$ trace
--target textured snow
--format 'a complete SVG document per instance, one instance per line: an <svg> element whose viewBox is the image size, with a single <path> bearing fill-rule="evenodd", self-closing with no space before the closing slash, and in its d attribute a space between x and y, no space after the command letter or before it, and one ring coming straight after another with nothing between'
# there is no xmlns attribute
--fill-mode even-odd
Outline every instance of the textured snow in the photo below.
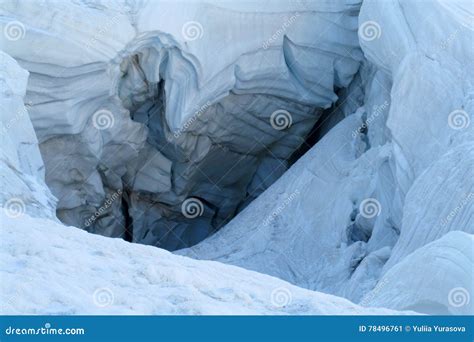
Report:
<svg viewBox="0 0 474 342"><path fill-rule="evenodd" d="M432 314L473 314L474 188L474 9L471 1L356 0L320 1L192 1L187 3L164 1L0 1L0 67L0 101L2 121L1 186L1 281L2 313L136 314L391 314L400 309ZM292 125L276 129L272 117L275 112L288 113ZM182 206L193 198L201 205L197 217L187 216ZM110 237L122 237L147 246L91 235L74 227ZM19 26L19 40L8 36L11 24ZM172 250L192 246L171 254L155 246Z"/></svg>
<svg viewBox="0 0 474 342"><path fill-rule="evenodd" d="M347 296L360 296L364 288L363 281L375 276L369 273L364 280L352 275L359 266L365 272L378 273L391 252L386 247L395 241L396 237L390 226L382 223L390 214L387 210L375 219L367 219L357 214L361 201L366 198L375 196L377 174L389 170L390 150L386 148L371 149L364 157L360 157L361 140L358 135L354 138L352 134L363 123L357 115L352 115L337 125L272 186L220 231L185 253L190 256L222 261L273 275L305 287ZM376 241L367 241L376 222L380 224L377 229L383 229L385 236ZM358 231L364 227L368 229L366 233ZM388 206L389 197L381 206ZM351 282L356 283L352 294ZM349 218L354 214L354 222Z"/></svg>
<svg viewBox="0 0 474 342"><path fill-rule="evenodd" d="M128 243L120 239L112 239L90 234L74 227L67 227L47 219L34 219L26 215L12 219L0 208L0 217L2 224L2 236L0 254L0 267L2 271L0 289L0 314L219 314L362 314L366 315L396 314L400 313L392 310L359 307L345 299L296 287L276 278L232 266L210 261L198 261L188 258L174 255L164 250L149 246Z"/></svg>
<svg viewBox="0 0 474 342"><path fill-rule="evenodd" d="M459 230L474 234L474 141L457 146L447 153L425 170L417 179L409 191L405 200L402 230L399 238L390 258L385 266L385 270L389 269L407 255L428 243L438 239L451 231Z"/></svg>
<svg viewBox="0 0 474 342"><path fill-rule="evenodd" d="M419 312L433 314L442 314L471 315L474 311L474 305L470 296L473 290L474 251L473 246L474 235L456 231L446 234L441 238L418 249L393 267L384 275L375 288L362 299L361 303L368 306L381 306L401 310L413 310Z"/></svg>
<svg viewBox="0 0 474 342"><path fill-rule="evenodd" d="M38 146L38 142L26 108L23 101L28 77L28 72L22 69L14 59L0 51L0 89L1 143L0 172L1 176L0 185L0 204L9 209L12 215L20 215L26 211L35 216L55 218L55 208L56 200L46 185L44 177L45 170Z"/></svg>
<svg viewBox="0 0 474 342"><path fill-rule="evenodd" d="M361 1L340 0L308 2L276 1L265 7L253 1L239 3L215 1L73 1L2 1L0 20L4 30L9 23L19 21L24 27L24 38L12 41L0 35L2 48L30 72L26 100L33 103L30 111L46 167L46 181L58 200L58 217L64 222L107 236L126 236L127 216L133 219L133 241L164 247L172 250L195 244L223 225L244 206L256 197L286 170L288 157L304 142L305 136L325 110L337 100L336 89L347 87L357 71L362 58L357 37L357 12ZM190 196L203 202L204 214L191 222L181 214L181 205ZM85 221L119 190L127 194L107 208L106 212L88 227ZM272 128L271 116L276 110L291 115L292 124L284 131ZM127 202L128 213L123 215L122 201Z"/></svg>
<svg viewBox="0 0 474 342"><path fill-rule="evenodd" d="M473 8L461 0L448 11L438 2L390 1L364 1L359 18L360 43L369 63L360 70L365 94L364 105L335 127L272 186L218 233L190 249L179 252L194 257L221 261L273 275L304 287L339 295L358 301L379 282L380 278L411 253L455 229L474 234L474 157L473 153L474 127L472 120L474 91L472 29L465 26L465 18L473 15ZM420 288L406 285L403 290L408 300L396 308L409 307L410 299L414 306ZM471 278L461 283L468 295L473 293L472 266L464 259L459 259L461 268L470 270ZM453 284L447 281L432 290L433 300L445 305L439 298L447 298L446 286ZM425 270L423 263L417 262L419 278L426 278L431 269ZM442 272L449 274L453 264L438 264ZM412 276L399 271L400 283ZM363 215L363 208L374 209L369 218ZM427 306L426 310L436 313L439 308ZM472 312L472 307L467 306L463 312ZM372 33L363 29L371 24ZM366 125L367 133L357 129ZM445 312L459 312L452 307ZM472 238L467 243L473 250ZM419 20L429 15L431 20ZM387 305L393 304L386 296ZM291 196L296 191L301 196ZM383 298L377 304L383 306Z"/></svg>

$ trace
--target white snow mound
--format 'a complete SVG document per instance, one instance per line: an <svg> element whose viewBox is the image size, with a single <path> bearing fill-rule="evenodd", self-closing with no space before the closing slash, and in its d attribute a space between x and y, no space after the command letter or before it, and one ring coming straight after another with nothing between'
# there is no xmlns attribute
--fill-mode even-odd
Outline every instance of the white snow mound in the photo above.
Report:
<svg viewBox="0 0 474 342"><path fill-rule="evenodd" d="M0 253L0 267L3 271L0 289L1 314L379 314L397 314L395 311L360 307L345 299L296 287L276 278L213 261L198 261L185 257L174 255L164 250L149 246L128 243L120 239L111 239L87 233L74 227L67 227L47 219L32 218L26 215L14 218L5 215L5 210L1 208L2 235Z"/></svg>

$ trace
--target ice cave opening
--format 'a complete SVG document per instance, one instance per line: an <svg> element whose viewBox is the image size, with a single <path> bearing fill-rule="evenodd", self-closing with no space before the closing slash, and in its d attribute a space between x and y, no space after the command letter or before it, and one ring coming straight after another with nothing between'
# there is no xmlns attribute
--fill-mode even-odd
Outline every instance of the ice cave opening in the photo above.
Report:
<svg viewBox="0 0 474 342"><path fill-rule="evenodd" d="M25 102L33 104L28 108L44 163L46 183L56 199L56 215L64 224L79 227L93 233L174 250L192 246L219 230L274 182L336 124L362 104L363 92L353 90L362 84L358 73L363 57L355 29L356 6L349 6L342 15L330 9L318 20L309 20L313 13L305 10L288 18L283 13L264 15L263 20L278 33L273 44L256 38L251 25L240 31L231 31L232 25L224 25L225 31L215 30L198 42L183 29L184 38L158 26L140 31L134 19L119 14L109 17L93 37L71 34L81 42L73 43L60 54L45 58L41 55L50 52L41 45L32 56L16 56L17 60L29 73ZM276 18L282 16L294 24L294 30L281 33ZM243 11L244 19L262 26L261 19ZM212 8L222 14L231 15L226 8ZM109 43L103 41L110 33L114 37ZM343 103L351 93L351 104ZM66 21L68 12L59 18Z"/></svg>
<svg viewBox="0 0 474 342"><path fill-rule="evenodd" d="M58 215L66 223L80 226L89 231L109 236L119 236L129 241L153 245L172 250L189 247L201 241L221 228L284 173L292 164L315 144L337 121L325 123L324 117L336 109L334 105L324 110L304 101L298 102L279 93L278 85L261 89L242 90L235 87L223 96L195 107L192 115L176 130L171 129L166 117L168 93L172 93L178 84L195 81L193 74L196 69L186 55L164 37L159 35L132 44L126 51L132 51L117 57L111 69L116 71L111 93L121 100L117 103L129 112L129 118L147 129L144 140L132 147L137 153L123 160L127 165L139 170L136 175L129 171L122 177L121 204L114 211L107 207L102 215L92 220L89 211L78 220L63 214L59 209ZM109 184L111 168L102 164L102 170L98 165L100 177L105 187L113 192L113 186ZM97 111L96 126L102 118L107 125L109 103ZM108 155L113 157L124 150L120 147ZM196 213L186 213L194 207L198 209ZM270 73L265 77L276 77ZM99 209L106 206L102 203Z"/></svg>

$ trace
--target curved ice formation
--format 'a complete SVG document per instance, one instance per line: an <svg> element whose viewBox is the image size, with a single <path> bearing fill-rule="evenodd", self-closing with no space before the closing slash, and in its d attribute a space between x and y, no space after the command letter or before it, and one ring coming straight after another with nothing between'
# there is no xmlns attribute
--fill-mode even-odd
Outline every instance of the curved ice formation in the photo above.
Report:
<svg viewBox="0 0 474 342"><path fill-rule="evenodd" d="M1 1L1 49L13 57L2 54L1 95L5 148L2 152L2 204L8 216L27 213L36 235L52 236L38 217L54 218L54 210L62 222L100 234L171 249L190 247L177 252L198 259L209 259L272 275L301 287L345 297L364 306L369 305L430 313L472 313L472 303L457 300L472 297L472 262L474 202L474 97L472 4L466 0L420 2L407 0L272 1L267 6L256 2L199 1L186 3L163 1L84 1ZM116 256L125 250L147 251L152 247L128 246L110 252L122 264L141 259L135 255ZM235 312L276 313L264 305L248 308L237 294ZM154 257L213 267L218 264L184 259L153 250ZM106 240L70 231L76 251L80 239L96 241L102 250ZM67 307L52 308L55 313L77 307L80 313L90 310L61 296ZM297 307L303 313L333 313L305 304ZM185 312L222 313L221 306L212 310L199 305ZM173 311L179 296L172 293L168 309ZM31 122L23 114L23 96ZM233 280L256 275L244 272ZM41 246L34 246L39 253L49 253ZM257 275L262 282L275 278ZM219 289L208 296L227 294ZM292 307L277 313L295 313ZM77 280L67 277L68 287ZM219 270L235 269L219 264ZM7 245L7 256L15 252ZM35 311L42 303L27 308Z"/></svg>
<svg viewBox="0 0 474 342"><path fill-rule="evenodd" d="M363 106L335 127L272 186L220 231L209 239L181 253L198 258L217 260L268 273L302 286L347 297L358 301L409 254L452 231L459 230L473 234L474 200L473 193L474 181L473 154L474 128L472 124L474 84L472 63L474 52L471 42L473 31L465 21L473 14L472 7L460 0L446 12L445 2L381 1L363 1L359 18L359 41L367 59L359 71L360 78L353 79L364 89ZM297 190L301 195L288 202L289 195ZM439 286L437 296L443 299L445 287ZM423 263L417 263L422 275ZM419 20L427 15L433 20ZM381 298L377 303L384 305Z"/></svg>
<svg viewBox="0 0 474 342"><path fill-rule="evenodd" d="M347 87L357 71L362 57L357 40L357 13L359 1L300 3L279 2L255 11L255 4L212 1L183 3L166 1L122 2L49 2L2 2L0 17L3 29L12 22L21 27L21 40L2 37L2 47L31 73L25 101L31 102L30 115L37 134L46 168L46 181L58 200L57 214L62 221L107 236L120 236L133 241L174 249L195 244L222 226L285 171L292 153L305 142L304 138L321 116L337 99L336 90ZM190 197L201 201L203 209L200 216L192 220L182 214L181 205ZM112 202L97 218L90 220L107 202ZM287 115L277 119L274 113Z"/></svg>

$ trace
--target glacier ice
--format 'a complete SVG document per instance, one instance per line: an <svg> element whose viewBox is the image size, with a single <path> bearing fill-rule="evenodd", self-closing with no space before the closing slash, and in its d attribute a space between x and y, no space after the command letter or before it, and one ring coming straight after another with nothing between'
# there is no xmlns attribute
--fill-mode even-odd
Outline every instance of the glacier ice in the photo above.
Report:
<svg viewBox="0 0 474 342"><path fill-rule="evenodd" d="M174 249L193 245L218 229L283 173L293 152L305 142L304 138L322 114L338 98L334 90L347 87L357 71L362 57L357 38L357 1L305 4L280 2L273 7L254 12L255 3L207 2L175 3L167 1L129 2L101 2L95 6L87 2L7 2L2 4L2 23L7 26L13 19L23 23L25 33L22 39L11 41L3 37L2 47L31 73L26 98L34 104L30 111L46 167L46 179L53 193L58 199L57 214L62 221L103 235L125 237L133 241ZM190 197L199 199L203 204L203 214L191 223L181 212L181 204ZM118 189L125 194L88 227L85 222ZM277 112L290 115L291 125L284 130L274 129L271 124L271 114ZM64 23L72 19L75 24L66 29ZM61 52L56 51L51 46L62 46Z"/></svg>
<svg viewBox="0 0 474 342"><path fill-rule="evenodd" d="M5 257L0 270L7 280L0 295L12 298L4 313L316 313L396 313L388 310L410 310L431 314L472 314L474 233L474 86L473 5L465 0L419 2L406 0L273 1L264 6L258 2L204 1L183 2L155 1L0 1L0 100L2 120L2 231L9 231L0 251ZM96 285L99 289L102 277L105 288L125 288L111 291L118 302L105 309L90 303ZM294 304L275 309L268 300L273 287L290 289ZM67 274L55 258L72 267L90 268L91 284L81 284L74 275ZM71 226L106 236L164 248L197 260L193 261L158 249L88 235ZM53 267L47 273L27 256L34 253ZM164 283L171 286L156 299L148 290ZM12 294L17 275L32 280ZM63 289L77 289L82 295L72 299ZM129 302L130 293L141 293L136 303ZM137 279L119 280L112 271ZM28 293L30 303L17 299ZM37 285L46 298L32 290ZM51 278L59 285L49 289Z"/></svg>
<svg viewBox="0 0 474 342"><path fill-rule="evenodd" d="M45 171L36 136L28 114L29 104L25 105L23 100L25 93L28 76L28 72L20 67L16 61L6 54L0 51L0 91L1 139L2 147L0 165L1 180L0 185L1 189L0 201L4 206L9 208L12 216L20 216L27 211L39 217L55 218L56 201L45 183Z"/></svg>
<svg viewBox="0 0 474 342"><path fill-rule="evenodd" d="M464 10L472 12L472 7L462 1L449 12L444 11L443 3L422 3L408 1L390 2L364 1L359 18L361 41L362 48L371 65L365 69L365 91L364 106L333 128L279 180L224 228L210 238L182 253L194 257L216 260L271 274L301 286L346 297L358 302L378 282L381 276L414 251L454 230L473 233L474 174L472 146L474 126L470 123L473 111L473 47L471 43L473 31L457 18L464 18ZM472 264L470 270L459 286L469 294L473 291ZM281 206L294 190L302 193L281 210ZM438 300L448 298L447 288L436 288ZM427 10L436 20L417 21ZM415 287L405 286L406 290L414 301L417 293ZM445 273L449 273L450 264L439 264ZM436 312L438 307L424 308ZM443 30L436 29L442 21Z"/></svg>
<svg viewBox="0 0 474 342"><path fill-rule="evenodd" d="M381 306L401 310L411 310L423 313L442 315L452 314L461 315L471 315L474 309L470 296L472 288L472 272L474 268L473 235L458 231L453 231L440 238L416 250L390 269L380 280L374 288L364 296L360 303L366 306Z"/></svg>

